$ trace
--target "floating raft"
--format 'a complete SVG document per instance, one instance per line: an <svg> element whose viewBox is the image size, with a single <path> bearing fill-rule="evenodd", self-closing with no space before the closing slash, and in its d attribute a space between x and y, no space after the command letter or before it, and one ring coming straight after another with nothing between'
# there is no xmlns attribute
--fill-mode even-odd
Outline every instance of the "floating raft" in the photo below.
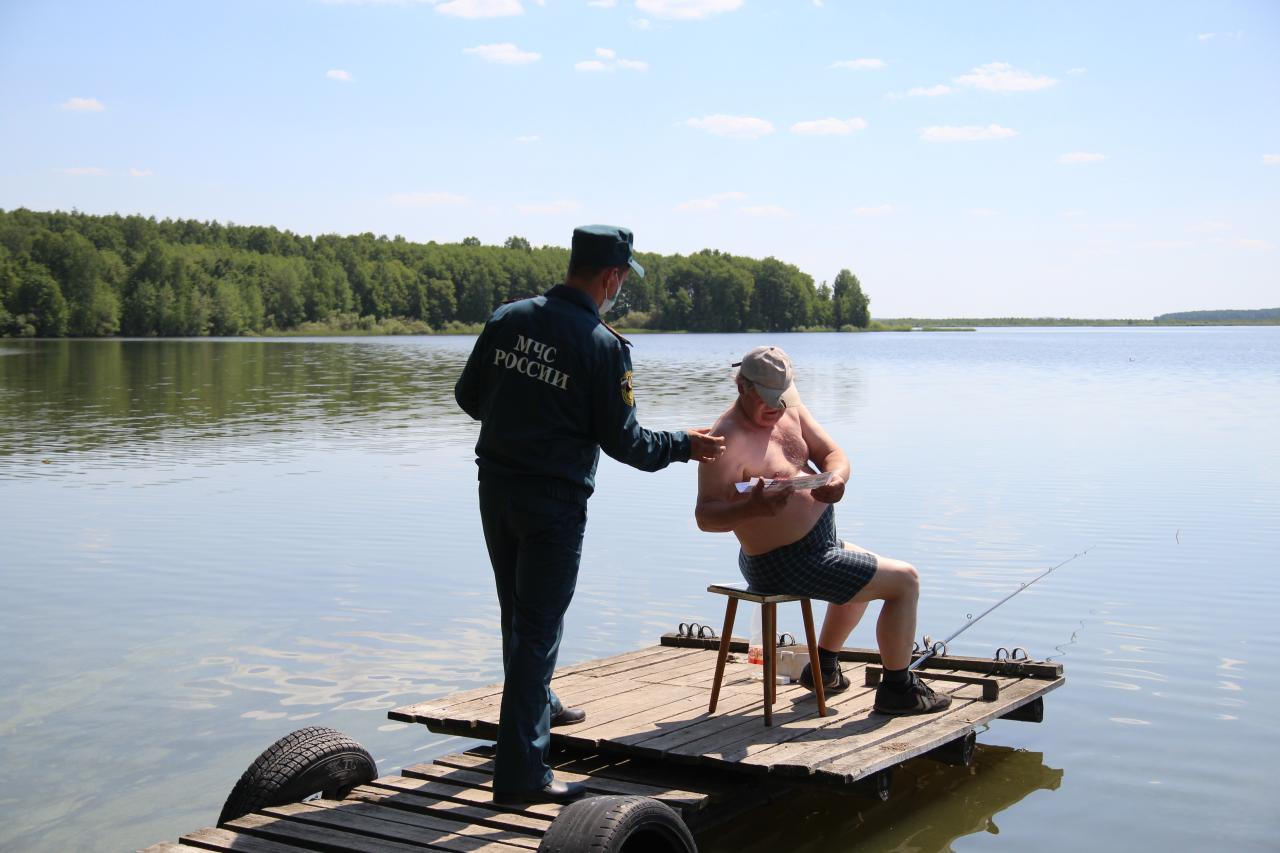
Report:
<svg viewBox="0 0 1280 853"><path fill-rule="evenodd" d="M658 646L560 669L551 683L565 705L586 709L585 723L552 730L552 744L563 749L624 756L810 781L851 784L922 753L968 738L977 728L998 717L1039 721L1043 712L1042 696L1065 683L1061 664L942 656L931 658L919 672L937 691L951 694L953 704L943 712L918 716L887 716L873 713L874 686L881 672L878 653L848 648L841 652L843 670L852 683L848 690L827 697L828 716L819 717L812 692L798 685L778 685L772 727L764 727L762 683L751 674L760 667L745 663L746 641L734 638L715 714L707 713L719 641L667 634ZM502 685L490 686L390 711L391 719L425 724L434 732L496 740Z"/></svg>
<svg viewBox="0 0 1280 853"><path fill-rule="evenodd" d="M796 685L778 685L772 727L764 727L762 684L745 661L746 641L734 639L715 715L707 712L719 641L667 634L657 646L559 669L552 683L564 703L587 710L586 722L552 730L551 762L559 779L584 782L589 793L651 796L675 808L692 831L699 832L792 791L798 783L829 783L886 800L891 767L923 753L953 763L969 763L976 728L996 718L1041 721L1044 694L1065 683L1061 664L938 656L920 672L954 700L944 713L891 718L871 711L880 660L875 652L847 648L840 653L850 689L827 697L828 715L820 718L811 692ZM304 850L402 851L429 849L486 853L525 853L535 849L562 806L551 804L505 807L492 804L492 747L478 747L360 785L342 800L320 799L272 807L147 848L145 853L179 853L192 849L277 853ZM393 720L426 724L433 732L496 740L501 684L391 710ZM760 784L743 784L743 774L752 774Z"/></svg>
<svg viewBox="0 0 1280 853"><path fill-rule="evenodd" d="M209 827L184 835L177 843L167 842L149 847L141 853L190 853L193 848L251 853L293 853L304 850L401 851L430 849L479 853L526 853L534 849L563 807L554 803L507 807L492 804L492 748L482 747L406 768L401 774L383 777L355 788L344 800L314 799L260 810L217 827ZM552 750L551 761L558 778L585 783L589 795L621 794L651 797L672 806L692 831L699 831L789 792L789 787L743 791L738 779L656 765L646 761Z"/></svg>

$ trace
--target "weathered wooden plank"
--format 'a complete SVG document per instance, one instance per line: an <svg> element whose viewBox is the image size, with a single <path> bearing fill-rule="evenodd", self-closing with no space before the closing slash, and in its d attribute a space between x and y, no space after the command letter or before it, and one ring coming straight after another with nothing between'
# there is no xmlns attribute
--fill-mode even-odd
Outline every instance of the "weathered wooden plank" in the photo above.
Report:
<svg viewBox="0 0 1280 853"><path fill-rule="evenodd" d="M484 838L535 850L544 831L541 827L536 831L523 827L499 827L470 820L455 815L446 817L429 810L415 812L400 808L348 798L342 801L319 799L306 801L308 805L367 815L382 820L423 829Z"/></svg>
<svg viewBox="0 0 1280 853"><path fill-rule="evenodd" d="M679 788L658 786L642 782L626 781L614 778L580 773L567 769L558 769L556 778L568 782L584 782L589 790L612 794L645 796L674 805L679 803L681 808L697 810L705 807L709 799L709 794ZM435 760L435 764L447 767L470 770L491 776L494 771L494 763L492 759L462 753L443 757Z"/></svg>
<svg viewBox="0 0 1280 853"><path fill-rule="evenodd" d="M439 696L393 710L388 715L391 719L406 722L416 722L418 717L443 717L449 709L460 705L501 695L502 683L495 683L467 691ZM642 661L648 658L659 658L672 655L673 650L650 646L642 649L626 652L601 659L589 660L556 670L555 679L566 680L575 675L593 670L625 664L632 661ZM559 687L553 680L553 687Z"/></svg>
<svg viewBox="0 0 1280 853"><path fill-rule="evenodd" d="M260 838L223 828L208 827L182 836L179 850L188 850L194 848L217 851L235 851L235 853L298 853L312 848Z"/></svg>
<svg viewBox="0 0 1280 853"><path fill-rule="evenodd" d="M579 732L567 730L553 734L553 742L576 746L608 750L619 748L628 751L650 739L696 729L723 715L742 714L748 713L754 708L757 725L762 725L763 713L763 685L757 681L745 680L726 684L722 691L716 714L707 716L709 690L699 689L685 697L668 701L645 712L615 719L587 731Z"/></svg>
<svg viewBox="0 0 1280 853"><path fill-rule="evenodd" d="M470 827L458 822L427 818L415 825L399 820L386 820L378 815L379 807L359 803L345 804L335 801L298 803L264 809L260 813L310 824L323 828L356 833L366 837L423 847L457 851L468 851L482 849L515 853L520 850L536 849L538 842L535 837L487 827Z"/></svg>
<svg viewBox="0 0 1280 853"><path fill-rule="evenodd" d="M580 674L571 680L553 682L553 686L563 703L572 707L588 706L599 699L611 699L626 693L645 688L647 684L626 680L621 676L609 679L596 679ZM473 727L482 723L497 724L501 709L501 693L495 696L451 708L436 716L420 716L417 721L426 722L438 721L442 724L454 727Z"/></svg>
<svg viewBox="0 0 1280 853"><path fill-rule="evenodd" d="M816 703L811 701L809 691L803 691L802 699L775 712L773 727L761 727L759 717L740 718L734 725L722 726L704 736L671 745L664 753L669 757L677 757L694 762L707 761L727 762L757 772L766 772L769 765L751 760L753 756L782 743L837 727L864 713L871 701L866 695L852 690L834 695L828 704L828 717L818 717Z"/></svg>
<svg viewBox="0 0 1280 853"><path fill-rule="evenodd" d="M790 726L797 720L809 717L817 718L817 707L812 692L798 685L787 685L779 688L778 696L780 703L774 727L764 727L762 713L746 713L727 708L717 710L716 714L703 718L694 726L678 727L658 737L641 739L633 743L642 753L698 763L735 762L718 754L703 755L709 751L715 753L718 744L731 744L743 740L757 739L764 743L773 743L791 736ZM847 715L848 707L864 703L869 706L870 700L865 698L866 690L852 687L847 692L834 694L828 698L829 716L821 719L833 724ZM756 691L761 691L760 683L752 681ZM761 697L756 700L757 706L763 701Z"/></svg>
<svg viewBox="0 0 1280 853"><path fill-rule="evenodd" d="M386 776L370 782L369 786L397 792L406 792L455 801L463 804L532 816L540 816L550 821L560 813L561 806L557 804L533 804L518 806L502 806L492 803L492 790L441 781L447 774L442 772L436 777Z"/></svg>
<svg viewBox="0 0 1280 853"><path fill-rule="evenodd" d="M520 849L497 844L490 848L486 842L456 837L442 837L438 842L428 845L409 843L368 835L358 831L350 831L288 818L279 815L254 813L227 823L226 827L268 839L296 843L324 851L352 851L358 853L412 853L424 848L471 853L482 849L487 853L519 853Z"/></svg>
<svg viewBox="0 0 1280 853"><path fill-rule="evenodd" d="M455 820L537 835L543 834L551 822L549 817L497 811L489 804L481 806L402 791L395 791L360 785L348 794L348 800L358 800L408 812L432 814Z"/></svg>
<svg viewBox="0 0 1280 853"><path fill-rule="evenodd" d="M182 853L180 846L175 842L161 842L140 850L136 853ZM188 849L187 853L191 853Z"/></svg>
<svg viewBox="0 0 1280 853"><path fill-rule="evenodd" d="M953 699L952 707L938 714L888 718L877 728L865 735L855 734L825 748L818 748L790 757L792 763L809 767L815 777L828 781L848 783L911 758L962 735L998 715L1000 710L990 707L1001 703L984 702L977 698ZM1045 682L1034 679L1023 679L1001 688L1012 701L1051 688ZM972 688L962 687L957 690L972 693Z"/></svg>

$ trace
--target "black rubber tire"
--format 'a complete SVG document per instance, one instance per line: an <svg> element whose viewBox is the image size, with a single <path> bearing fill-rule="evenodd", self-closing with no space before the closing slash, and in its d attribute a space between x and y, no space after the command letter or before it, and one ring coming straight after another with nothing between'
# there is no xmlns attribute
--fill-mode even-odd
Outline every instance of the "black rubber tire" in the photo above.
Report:
<svg viewBox="0 0 1280 853"><path fill-rule="evenodd" d="M600 796L579 800L566 806L549 827L538 848L539 853L656 853L696 853L697 847L692 835L677 812L663 802L640 796Z"/></svg>
<svg viewBox="0 0 1280 853"><path fill-rule="evenodd" d="M376 778L376 765L369 753L358 743L340 732L330 728L315 726L295 731L273 743L250 766L239 779L227 799L218 820L221 824L262 808L298 802L318 793L328 798L342 799L352 788Z"/></svg>

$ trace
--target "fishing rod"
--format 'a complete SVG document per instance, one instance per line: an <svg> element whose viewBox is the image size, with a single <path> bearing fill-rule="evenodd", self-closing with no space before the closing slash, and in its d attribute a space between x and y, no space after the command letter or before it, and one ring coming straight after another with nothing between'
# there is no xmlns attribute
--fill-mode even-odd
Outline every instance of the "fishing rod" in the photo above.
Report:
<svg viewBox="0 0 1280 853"><path fill-rule="evenodd" d="M927 635L923 638L925 647L921 656L909 665L908 670L914 670L923 665L925 661L938 654L945 654L948 646L954 639L994 610L1021 592L1059 568L1088 553L1094 546L1075 554L1058 564L1050 568L1030 581L1022 584L1018 588L976 617L970 617L968 622L950 636L939 642L932 642Z"/></svg>

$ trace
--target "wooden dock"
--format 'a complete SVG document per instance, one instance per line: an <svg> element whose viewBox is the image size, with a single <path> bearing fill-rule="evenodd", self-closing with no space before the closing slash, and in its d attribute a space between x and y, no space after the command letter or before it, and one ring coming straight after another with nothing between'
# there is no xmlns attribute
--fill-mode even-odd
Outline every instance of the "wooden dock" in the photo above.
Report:
<svg viewBox="0 0 1280 853"><path fill-rule="evenodd" d="M999 717L1040 721L1043 695L1064 683L1061 665L1026 661L1003 661L941 656L931 661L925 673L952 679L932 682L954 700L944 713L892 718L871 712L878 656L872 651L845 649L842 665L852 687L827 698L828 716L819 717L811 692L796 685L778 685L773 727L763 726L763 688L745 661L746 643L735 639L715 715L707 712L718 641L666 635L658 646L558 669L552 685L565 703L588 711L584 723L552 730L552 763L559 779L585 782L589 794L630 794L655 798L675 808L692 831L700 832L805 784L836 785L885 799L891 767L923 753L966 763L975 728ZM481 747L357 786L344 800L318 799L261 809L243 817L148 848L148 853L179 853L191 849L277 853L302 850L401 851L426 849L489 853L533 851L562 807L551 804L505 807L492 804L492 747ZM498 684L390 711L391 719L425 724L435 732L495 740L502 685Z"/></svg>
<svg viewBox="0 0 1280 853"><path fill-rule="evenodd" d="M1002 717L1036 719L1042 696L1065 682L1060 664L938 656L921 673L965 681L933 680L933 689L951 694L952 706L939 714L893 717L872 712L875 688L866 684L879 673L878 653L845 649L841 663L852 687L827 698L828 716L819 718L812 692L798 685L778 685L773 727L763 726L763 685L750 674L760 668L745 663L746 641L735 640L715 714L707 713L716 656L716 641L666 635L658 646L560 669L551 684L566 705L587 710L585 723L552 730L552 744L565 749L614 754L799 780L848 784L965 737L989 721ZM425 724L433 731L482 739L496 739L501 684L392 710L391 719Z"/></svg>

